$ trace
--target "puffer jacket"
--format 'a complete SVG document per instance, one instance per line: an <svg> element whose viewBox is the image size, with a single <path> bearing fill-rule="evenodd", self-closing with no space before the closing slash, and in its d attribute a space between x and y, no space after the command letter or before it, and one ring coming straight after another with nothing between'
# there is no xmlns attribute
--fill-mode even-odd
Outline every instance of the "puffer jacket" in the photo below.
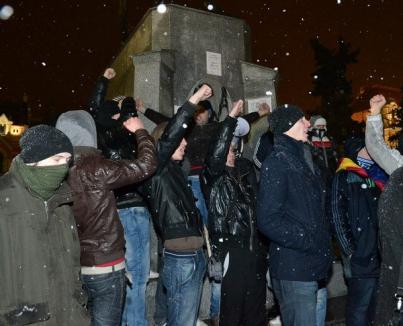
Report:
<svg viewBox="0 0 403 326"><path fill-rule="evenodd" d="M77 224L81 247L81 266L92 266L106 263L124 257L124 240L123 229L119 219L113 190L131 184L140 182L151 176L156 167L155 150L152 139L145 130L139 130L135 133L139 151L137 160L121 160L115 161L104 158L99 151L91 147L74 147L75 153L74 164L69 173L68 182L74 192L74 211Z"/></svg>
<svg viewBox="0 0 403 326"><path fill-rule="evenodd" d="M236 159L234 168L226 166L227 155L236 125L237 120L228 116L220 125L219 131L215 140L211 143L208 154L206 157L206 164L201 176L202 188L206 199L209 216L209 234L215 247L220 251L220 247L227 246L248 249L252 251L263 247L259 237L256 225L256 216L255 212L256 206L257 182L255 172L251 161L244 159Z"/></svg>
<svg viewBox="0 0 403 326"><path fill-rule="evenodd" d="M201 221L192 190L187 180L187 177L181 167L180 163L172 160L171 157L186 134L189 125L192 121L196 106L187 101L169 122L157 144L157 151L158 165L157 170L154 176L146 181L142 190L150 205L153 218L157 231L163 240L167 240L195 236L201 236Z"/></svg>
<svg viewBox="0 0 403 326"><path fill-rule="evenodd" d="M275 279L297 281L315 281L325 279L328 275L332 257L330 249L330 223L326 220L325 209L325 202L326 192L318 168L313 165L313 171L308 165L304 155L304 144L286 135L279 135L274 137L274 150L265 160L262 166L257 207L257 220L260 231L271 240L269 261L271 276Z"/></svg>
<svg viewBox="0 0 403 326"><path fill-rule="evenodd" d="M76 225L71 208L73 197L67 184L63 184L51 198L46 202L39 198L34 196L26 186L13 161L9 172L0 178L0 286L1 290L0 303L0 325L17 325L36 324L56 326L63 325L75 325L79 326L90 325L90 320L83 307L86 299L82 291L82 286L79 279L80 265L79 259L80 251Z"/></svg>
<svg viewBox="0 0 403 326"><path fill-rule="evenodd" d="M116 124L107 128L107 127L97 124L97 129L98 147L106 158L114 160L122 160L120 159L133 160L137 158L137 148L135 135L130 132L120 123L116 123ZM136 185L129 185L115 190L116 205L119 209L131 207L142 207L146 206L146 202L138 192L137 190L138 184ZM109 80L102 76L97 82L90 100L89 107L89 111L95 121L99 110L104 101L106 93L108 88Z"/></svg>

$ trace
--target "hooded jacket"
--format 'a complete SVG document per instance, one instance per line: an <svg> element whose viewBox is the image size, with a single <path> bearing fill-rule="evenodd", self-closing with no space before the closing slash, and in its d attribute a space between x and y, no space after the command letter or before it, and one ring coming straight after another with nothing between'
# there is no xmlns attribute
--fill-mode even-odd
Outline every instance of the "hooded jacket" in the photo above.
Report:
<svg viewBox="0 0 403 326"><path fill-rule="evenodd" d="M274 148L272 153L267 157L262 166L257 205L257 220L260 231L270 239L270 257L269 262L271 276L276 279L298 281L314 281L327 278L332 256L330 250L330 226L325 217L325 198L326 194L319 171L315 166L313 171L308 165L304 156L304 143L282 134L274 136Z"/></svg>
<svg viewBox="0 0 403 326"><path fill-rule="evenodd" d="M107 263L124 257L124 249L125 243L123 229L118 214L113 190L131 184L138 183L151 176L156 167L156 156L153 141L145 129L137 130L135 134L139 151L137 160L113 160L105 159L95 147L82 145L96 142L96 132L95 123L89 114L84 111L70 111L61 115L57 122L56 127L65 133L70 139L74 147L74 163L69 172L68 182L73 191L74 203L73 208L77 225L81 248L81 266L92 266ZM79 136L83 134L84 131L92 136L89 140ZM82 124L78 122L86 121L85 128L81 128Z"/></svg>
<svg viewBox="0 0 403 326"><path fill-rule="evenodd" d="M62 325L89 325L90 321L83 307L86 299L83 294L79 278L80 266L79 258L80 252L76 226L71 208L73 198L67 184L63 184L47 202L34 196L25 184L13 160L9 172L0 178L0 284L1 291L0 302L0 325L22 325L39 323L43 325L57 326Z"/></svg>

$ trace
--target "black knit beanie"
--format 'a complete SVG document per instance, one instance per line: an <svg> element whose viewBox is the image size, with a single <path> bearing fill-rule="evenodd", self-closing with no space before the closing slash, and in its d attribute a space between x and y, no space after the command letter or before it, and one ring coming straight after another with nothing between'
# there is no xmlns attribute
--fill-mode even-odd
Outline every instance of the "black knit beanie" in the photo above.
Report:
<svg viewBox="0 0 403 326"><path fill-rule="evenodd" d="M97 124L101 125L101 126L109 128L110 127L114 127L119 125L117 121L112 119L112 116L118 113L120 113L120 110L117 102L113 100L106 100L100 107L96 115L95 119Z"/></svg>
<svg viewBox="0 0 403 326"><path fill-rule="evenodd" d="M287 104L276 108L276 110L268 116L269 127L273 134L276 135L282 134L287 131L299 120L304 117L304 113L302 111L298 106L292 105Z"/></svg>
<svg viewBox="0 0 403 326"><path fill-rule="evenodd" d="M60 153L68 152L73 156L73 147L68 137L61 131L53 127L46 125L38 125L28 129L23 135L19 142L21 150L20 157L24 163L35 163Z"/></svg>
<svg viewBox="0 0 403 326"><path fill-rule="evenodd" d="M360 150L365 147L365 140L364 135L356 135L354 136L350 136L346 141L344 147L345 156L355 161L357 160L357 156Z"/></svg>

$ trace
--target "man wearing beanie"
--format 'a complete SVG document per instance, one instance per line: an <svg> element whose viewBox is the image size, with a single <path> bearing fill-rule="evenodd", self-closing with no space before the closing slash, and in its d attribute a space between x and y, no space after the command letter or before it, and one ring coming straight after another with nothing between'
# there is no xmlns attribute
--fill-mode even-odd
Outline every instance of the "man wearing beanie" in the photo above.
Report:
<svg viewBox="0 0 403 326"><path fill-rule="evenodd" d="M316 325L317 319L317 291L326 278L330 267L331 258L330 247L330 232L328 224L325 218L325 190L318 170L304 149L304 143L307 142L309 124L300 108L292 105L285 105L276 109L269 117L269 126L274 136L274 144L273 151L265 160L262 166L257 206L257 221L259 230L271 240L270 249L269 267L274 291L280 306L282 321L285 326L298 325Z"/></svg>
<svg viewBox="0 0 403 326"><path fill-rule="evenodd" d="M378 201L387 179L387 175L371 158L366 150L364 137L355 136L349 138L345 144L345 156L342 160L333 181L331 200L331 218L342 255L345 278L347 282L348 290L346 309L346 326L361 326L374 324L376 294L380 268L380 256L378 250L378 219L377 215Z"/></svg>
<svg viewBox="0 0 403 326"><path fill-rule="evenodd" d="M85 111L68 111L60 116L57 121L56 127L66 133L74 147L74 164L70 169L68 181L73 191L74 202L73 209L77 225L81 248L81 271L84 288L88 295L88 307L90 311L93 325L120 325L125 295L126 282L125 275L125 242L123 228L119 218L113 190L129 185L138 183L151 176L156 168L156 155L153 141L138 118L129 118L121 124L134 135L138 151L138 159L126 160L112 160L104 158L97 148L97 139L95 123L90 114Z"/></svg>
<svg viewBox="0 0 403 326"><path fill-rule="evenodd" d="M71 191L64 182L73 152L71 141L60 131L48 125L38 125L27 130L20 140L21 153L15 157L8 172L0 178L0 287L2 291L0 298L0 325L22 325L39 323L53 326L64 325L89 325L90 321L83 307L85 297L82 292L80 279L79 246L74 218L71 209L72 198Z"/></svg>

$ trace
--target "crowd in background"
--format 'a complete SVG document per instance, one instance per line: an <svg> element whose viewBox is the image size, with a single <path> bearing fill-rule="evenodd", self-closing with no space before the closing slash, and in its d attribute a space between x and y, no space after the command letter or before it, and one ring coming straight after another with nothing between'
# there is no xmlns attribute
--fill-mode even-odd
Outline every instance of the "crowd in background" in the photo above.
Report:
<svg viewBox="0 0 403 326"><path fill-rule="evenodd" d="M115 77L115 71L109 67L97 82L87 110L68 111L60 115L55 126L40 125L29 128L20 140L21 153L15 157L9 171L0 180L0 283L3 293L0 299L0 325L22 325L39 323L49 325L147 325L146 287L150 277L158 277L153 323L157 325L182 326L197 324L204 281L208 277L211 290L210 318L212 325L267 325L266 296L268 286L273 290L282 325L326 325L327 285L331 276L331 265L337 255L341 257L347 286L346 323L352 326L398 324L400 319L397 303L401 301L402 213L403 155L385 143L380 111L387 101L381 94L371 98L365 134L355 134L345 140L343 152L338 151L327 131L326 118L314 115L309 121L299 106L288 104L272 109L262 102L257 112L243 114L243 100L235 101L227 116L220 122L208 98L215 95L210 85L202 84L192 90L191 95L171 118L154 109L145 108L142 99L120 96L109 100L105 98L110 81ZM258 140L252 160L243 157L242 150L252 124L268 115L269 128ZM160 245L158 271L150 271L150 232L153 227ZM150 136L137 112L157 125ZM332 236L337 241L337 251L332 244Z"/></svg>

